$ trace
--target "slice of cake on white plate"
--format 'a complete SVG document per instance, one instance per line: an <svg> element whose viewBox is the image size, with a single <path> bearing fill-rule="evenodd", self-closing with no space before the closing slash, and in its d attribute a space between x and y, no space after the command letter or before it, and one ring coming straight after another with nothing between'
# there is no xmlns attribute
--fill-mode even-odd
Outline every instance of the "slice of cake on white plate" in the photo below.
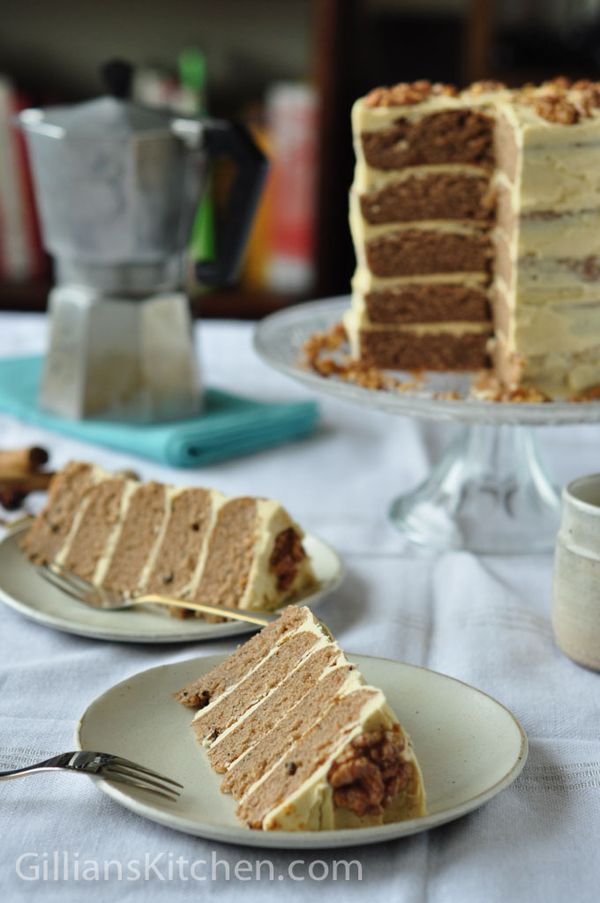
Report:
<svg viewBox="0 0 600 903"><path fill-rule="evenodd" d="M154 482L145 483L109 473L87 462L71 462L56 475L49 489L48 501L21 542L24 553L36 564L55 563L98 586L130 596L145 591L235 608L273 610L317 583L303 544L303 532L277 501L247 496L228 498L218 491L199 487L181 488Z"/></svg>
<svg viewBox="0 0 600 903"><path fill-rule="evenodd" d="M367 684L355 665L351 664L327 630L306 607L285 607L278 619L237 649L221 665L175 694L180 703L198 710L191 724L198 741L205 747L213 769L224 776L220 788L238 801L236 814L242 822L252 829L296 831L364 827L418 817L425 814L425 793L420 769L409 737L380 690Z"/></svg>

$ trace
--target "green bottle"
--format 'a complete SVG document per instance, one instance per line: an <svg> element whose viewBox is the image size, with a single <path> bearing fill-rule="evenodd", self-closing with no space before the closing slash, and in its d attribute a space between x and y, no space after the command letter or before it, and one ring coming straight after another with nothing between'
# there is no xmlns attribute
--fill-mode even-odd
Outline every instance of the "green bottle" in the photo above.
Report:
<svg viewBox="0 0 600 903"><path fill-rule="evenodd" d="M206 60L204 54L195 48L182 50L178 58L180 82L186 97L186 113L199 117L206 115ZM209 171L206 177L206 187L195 216L189 248L190 255L194 261L215 260L214 206L212 198L211 175Z"/></svg>

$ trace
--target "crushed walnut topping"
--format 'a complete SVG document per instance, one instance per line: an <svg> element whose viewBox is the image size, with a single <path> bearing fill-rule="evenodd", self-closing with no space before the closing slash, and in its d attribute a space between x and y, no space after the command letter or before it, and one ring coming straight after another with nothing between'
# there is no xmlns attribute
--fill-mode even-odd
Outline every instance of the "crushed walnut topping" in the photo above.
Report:
<svg viewBox="0 0 600 903"><path fill-rule="evenodd" d="M324 352L339 350L346 341L346 333L342 322L332 326L327 332L314 334L303 345L303 364L323 378L336 377L364 388L381 391L386 390L394 390L402 392L411 391L421 387L423 377L416 373L413 379L403 381L391 376L382 370L363 361L352 358L346 354L339 354L335 356L323 356Z"/></svg>
<svg viewBox="0 0 600 903"><path fill-rule="evenodd" d="M574 395L570 400L577 403L595 401L600 400L600 385L594 385Z"/></svg>
<svg viewBox="0 0 600 903"><path fill-rule="evenodd" d="M398 792L406 787L413 773L413 766L403 758L405 741L398 724L390 730L382 728L361 734L352 741L330 767L327 778L333 789L333 798L336 805L350 810L360 816L368 814L380 815L388 803Z"/></svg>
<svg viewBox="0 0 600 903"><path fill-rule="evenodd" d="M549 397L534 387L519 386L512 388L503 385L496 375L488 371L482 371L474 381L471 390L472 397L481 400L496 402L529 403L546 403L552 401Z"/></svg>
<svg viewBox="0 0 600 903"><path fill-rule="evenodd" d="M269 562L269 568L276 578L278 591L286 591L293 583L298 571L298 564L307 557L299 535L294 529L290 527L280 532L275 539L273 550Z"/></svg>
<svg viewBox="0 0 600 903"><path fill-rule="evenodd" d="M390 87L380 87L372 90L364 99L364 105L368 107L413 105L421 102L432 96L456 96L458 92L455 86L443 83L431 83L426 80L419 80L411 83L402 82Z"/></svg>
<svg viewBox="0 0 600 903"><path fill-rule="evenodd" d="M570 125L576 124L580 120L582 111L572 102L563 95L559 94L547 93L549 94L532 94L524 97L525 102L532 107L539 116L547 121L555 124Z"/></svg>
<svg viewBox="0 0 600 903"><path fill-rule="evenodd" d="M600 105L600 83L585 78L574 82L562 75L554 79L543 82L540 86L528 85L516 92L516 97L525 104L532 107L539 116L552 123L567 125L577 124L582 119L593 117L595 111Z"/></svg>
<svg viewBox="0 0 600 903"><path fill-rule="evenodd" d="M500 81L494 80L480 80L470 84L465 90L466 93L477 95L499 91L506 89L506 84Z"/></svg>

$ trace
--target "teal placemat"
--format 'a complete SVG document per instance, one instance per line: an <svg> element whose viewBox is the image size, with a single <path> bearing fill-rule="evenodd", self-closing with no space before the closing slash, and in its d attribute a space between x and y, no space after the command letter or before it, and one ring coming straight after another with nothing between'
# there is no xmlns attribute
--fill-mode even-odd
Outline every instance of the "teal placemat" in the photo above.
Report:
<svg viewBox="0 0 600 903"><path fill-rule="evenodd" d="M318 416L318 405L311 401L286 403L264 403L210 388L205 392L205 405L201 415L190 419L158 425L133 425L112 421L93 419L73 421L45 412L38 407L37 399L43 360L42 356L0 358L0 412L11 414L20 419L81 440L123 451L176 467L197 467L248 454L308 435L314 430Z"/></svg>

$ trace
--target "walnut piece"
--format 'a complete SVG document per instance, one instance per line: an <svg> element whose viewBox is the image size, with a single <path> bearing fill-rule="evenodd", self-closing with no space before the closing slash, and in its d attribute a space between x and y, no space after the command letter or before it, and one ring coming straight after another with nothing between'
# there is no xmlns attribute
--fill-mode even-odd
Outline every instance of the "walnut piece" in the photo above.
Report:
<svg viewBox="0 0 600 903"><path fill-rule="evenodd" d="M280 532L275 539L273 550L269 562L269 569L277 577L277 589L282 592L286 590L292 585L298 571L298 565L306 556L301 539L297 532L291 527Z"/></svg>
<svg viewBox="0 0 600 903"><path fill-rule="evenodd" d="M402 82L390 87L380 87L372 90L364 99L364 105L368 107L413 105L421 102L432 96L456 96L458 92L455 86L443 83L436 83L432 84L426 80L419 80L411 83Z"/></svg>
<svg viewBox="0 0 600 903"><path fill-rule="evenodd" d="M505 83L495 80L482 80L474 82L467 87L466 92L470 94L479 95L485 93L489 93L502 90L506 88Z"/></svg>
<svg viewBox="0 0 600 903"><path fill-rule="evenodd" d="M363 733L351 741L329 769L328 780L333 788L333 798L336 805L350 810L361 817L367 814L381 815L385 807L394 796L406 786L412 774L412 764L403 759L405 742L399 726L395 725L391 730L379 729Z"/></svg>

